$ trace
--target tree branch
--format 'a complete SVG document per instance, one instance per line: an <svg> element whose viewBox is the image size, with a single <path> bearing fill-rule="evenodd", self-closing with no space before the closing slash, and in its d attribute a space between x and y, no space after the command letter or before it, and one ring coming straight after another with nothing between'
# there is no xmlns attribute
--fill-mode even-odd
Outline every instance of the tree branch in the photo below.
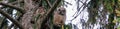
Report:
<svg viewBox="0 0 120 29"><path fill-rule="evenodd" d="M5 24L5 23L8 21L4 19L6 19L4 16L0 25L0 29L2 29Z"/></svg>
<svg viewBox="0 0 120 29"><path fill-rule="evenodd" d="M13 4L14 5L15 4L25 2L22 0L17 0L17 1L9 3L9 4Z"/></svg>
<svg viewBox="0 0 120 29"><path fill-rule="evenodd" d="M22 25L20 24L21 23L11 17L8 13L3 11L4 10L0 10L0 13L4 16L5 16L17 26L22 29L23 29Z"/></svg>
<svg viewBox="0 0 120 29"><path fill-rule="evenodd" d="M12 8L13 8L19 11L24 14L26 11L22 8L18 7L8 4L7 4L0 2L0 5L6 6Z"/></svg>
<svg viewBox="0 0 120 29"><path fill-rule="evenodd" d="M48 11L44 16L45 16L45 18L50 14L54 12L54 11L57 7L61 1L62 0L56 0L54 4L53 3L53 7L51 7Z"/></svg>
<svg viewBox="0 0 120 29"><path fill-rule="evenodd" d="M48 19L46 19L51 13L55 12L54 11L57 7L61 1L62 0L56 0L51 8L50 8L46 14L44 14L40 21L41 24L46 20ZM41 29L41 25L40 26Z"/></svg>
<svg viewBox="0 0 120 29"><path fill-rule="evenodd" d="M50 7L51 8L52 7L51 3L47 0L45 0Z"/></svg>
<svg viewBox="0 0 120 29"><path fill-rule="evenodd" d="M21 17L23 17L22 13L20 16L15 19L18 21L20 21ZM15 24L11 24L9 28L12 28L14 25Z"/></svg>

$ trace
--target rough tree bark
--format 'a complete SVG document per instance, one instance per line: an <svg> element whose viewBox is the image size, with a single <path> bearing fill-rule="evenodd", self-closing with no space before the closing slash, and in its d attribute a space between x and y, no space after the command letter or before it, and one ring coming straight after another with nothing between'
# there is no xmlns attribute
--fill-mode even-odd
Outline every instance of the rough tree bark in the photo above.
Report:
<svg viewBox="0 0 120 29"><path fill-rule="evenodd" d="M29 22L32 20L34 11L33 11L35 7L35 5L33 5L33 1L31 0L24 0L24 5L25 3L24 8L26 11L27 12L23 15L22 19L21 23L22 21L22 27L23 25L24 29L33 29L32 24Z"/></svg>

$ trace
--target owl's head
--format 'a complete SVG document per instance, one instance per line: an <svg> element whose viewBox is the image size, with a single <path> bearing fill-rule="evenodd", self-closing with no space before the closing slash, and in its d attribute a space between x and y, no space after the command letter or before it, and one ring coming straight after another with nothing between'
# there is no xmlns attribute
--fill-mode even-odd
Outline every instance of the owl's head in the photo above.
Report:
<svg viewBox="0 0 120 29"><path fill-rule="evenodd" d="M64 7L60 7L57 9L57 13L61 15L65 15L64 16L66 15L66 11Z"/></svg>

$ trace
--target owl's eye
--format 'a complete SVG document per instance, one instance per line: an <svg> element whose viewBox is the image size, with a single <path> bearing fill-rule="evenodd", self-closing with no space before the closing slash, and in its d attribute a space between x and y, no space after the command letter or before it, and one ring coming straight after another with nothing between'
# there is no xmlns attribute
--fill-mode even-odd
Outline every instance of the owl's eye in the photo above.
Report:
<svg viewBox="0 0 120 29"><path fill-rule="evenodd" d="M60 10L62 11L59 11L60 16L61 15L65 15L65 11L64 10Z"/></svg>
<svg viewBox="0 0 120 29"><path fill-rule="evenodd" d="M59 8L58 11L61 11Z"/></svg>

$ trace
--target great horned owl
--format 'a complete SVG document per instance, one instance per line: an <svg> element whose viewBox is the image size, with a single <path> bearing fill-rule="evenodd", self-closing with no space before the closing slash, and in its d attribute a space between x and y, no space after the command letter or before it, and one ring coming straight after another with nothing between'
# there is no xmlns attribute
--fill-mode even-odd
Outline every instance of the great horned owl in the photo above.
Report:
<svg viewBox="0 0 120 29"><path fill-rule="evenodd" d="M61 25L63 25L65 21L66 17L66 11L64 7L59 7L55 12L54 10L54 15L53 24L59 27L61 27Z"/></svg>

